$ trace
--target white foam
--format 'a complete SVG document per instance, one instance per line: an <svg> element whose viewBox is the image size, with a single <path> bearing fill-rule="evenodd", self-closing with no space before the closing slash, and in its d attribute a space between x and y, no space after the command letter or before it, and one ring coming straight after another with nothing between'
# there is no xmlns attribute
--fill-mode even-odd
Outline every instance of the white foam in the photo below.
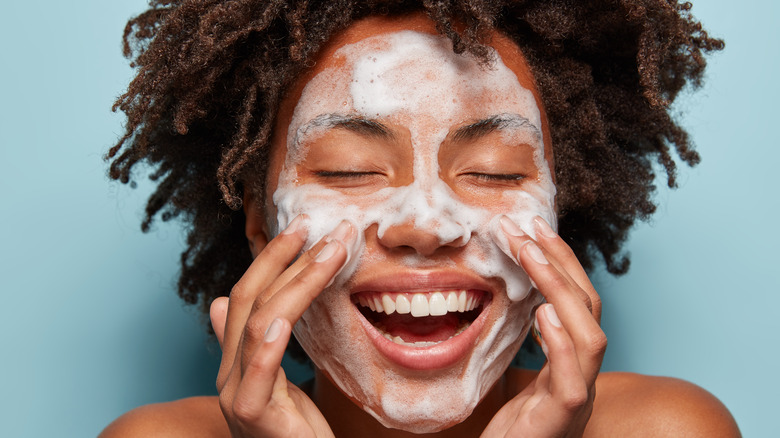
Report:
<svg viewBox="0 0 780 438"><path fill-rule="evenodd" d="M302 212L309 216L309 247L334 228L344 218L351 220L360 232L346 264L331 287L320 295L295 326L295 335L318 367L326 371L345 393L364 404L364 409L385 425L420 433L436 430L466 418L509 364L530 324L532 307L540 301L538 293L531 294L531 280L513 260L498 224L499 215L506 215L533 236L533 218L539 215L555 227L554 202L555 190L545 157L540 112L530 91L521 86L513 72L499 60L491 70L482 69L474 60L454 54L447 38L409 31L377 36L340 48L334 56L345 59L343 66L325 69L308 82L296 107L288 131L288 151L273 200L278 210L278 232ZM483 277L504 279L508 296L506 317L492 325L489 334L480 340L465 370L423 379L392 369L377 371L374 367L381 363L370 349L354 341L365 337L356 322L348 298L341 288L357 270L384 259L380 253L366 253L366 230L376 224L379 240L395 226L412 224L417 230L437 237L440 244L462 244L461 263ZM359 197L317 184L300 182L296 167L307 157L306 145L339 121L352 116L383 120L408 128L413 150L413 183L400 187L387 187ZM531 145L538 177L523 182L522 190L504 190L499 204L512 207L497 209L484 202L472 203L461 199L440 176L439 148L452 127L468 121L475 115L501 118L503 142ZM420 255L409 255L391 261L413 267L430 266L430 260ZM415 391L422 387L429 396L421 399ZM455 261L436 259L438 264L453 265Z"/></svg>

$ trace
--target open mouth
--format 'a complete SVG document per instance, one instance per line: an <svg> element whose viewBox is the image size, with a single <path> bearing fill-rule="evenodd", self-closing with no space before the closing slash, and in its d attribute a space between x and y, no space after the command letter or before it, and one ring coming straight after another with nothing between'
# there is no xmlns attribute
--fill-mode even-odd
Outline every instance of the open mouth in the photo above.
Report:
<svg viewBox="0 0 780 438"><path fill-rule="evenodd" d="M396 344L418 348L434 346L461 334L476 320L489 301L490 294L477 290L447 290L415 293L395 292L361 292L353 295L352 300L366 320L384 337Z"/></svg>

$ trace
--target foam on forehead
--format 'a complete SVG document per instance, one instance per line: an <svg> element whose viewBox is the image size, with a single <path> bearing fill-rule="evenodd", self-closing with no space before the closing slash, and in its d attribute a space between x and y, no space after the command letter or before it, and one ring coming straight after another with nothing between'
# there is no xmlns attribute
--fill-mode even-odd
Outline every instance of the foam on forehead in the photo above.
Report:
<svg viewBox="0 0 780 438"><path fill-rule="evenodd" d="M336 53L350 59L355 59L350 90L354 110L361 114L376 117L386 116L401 111L416 113L425 112L448 126L461 120L454 120L454 116L462 112L462 102L480 101L480 111L484 113L499 113L506 112L507 107L522 108L522 112L534 126L541 127L540 114L530 90L523 89L524 93L517 93L519 84L516 76L499 59L491 69L484 68L472 59L454 54L449 38L411 31L404 31L368 39L339 49ZM376 50L366 54L364 48L373 46ZM505 111L493 111L501 106Z"/></svg>
<svg viewBox="0 0 780 438"><path fill-rule="evenodd" d="M496 62L490 68L482 67L472 58L455 54L448 38L412 31L402 31L394 33L376 36L342 47L335 52L334 57L346 60L342 66L325 69L309 81L302 93L288 129L288 140L298 138L303 134L297 130L317 118L327 115L361 115L371 119L401 113L419 115L423 113L445 129L462 122L464 102L477 109L479 114L522 114L532 128L537 129L541 138L541 123L540 113L532 93L520 85L515 74L496 56ZM420 134L419 123L409 129ZM542 138L536 145L543 149Z"/></svg>

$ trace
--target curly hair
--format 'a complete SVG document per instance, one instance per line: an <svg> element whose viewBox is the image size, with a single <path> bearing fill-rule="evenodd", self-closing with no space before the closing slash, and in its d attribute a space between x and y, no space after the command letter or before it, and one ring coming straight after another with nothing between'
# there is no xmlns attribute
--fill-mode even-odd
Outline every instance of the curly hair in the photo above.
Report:
<svg viewBox="0 0 780 438"><path fill-rule="evenodd" d="M124 53L138 73L114 106L128 116L125 133L108 153L111 178L131 183L139 164L145 162L156 187L147 204L142 229L147 232L154 219L182 218L189 226L187 246L182 254L178 293L187 303L198 303L205 312L213 299L228 293L252 261L244 233L242 203L245 181L263 179L276 111L286 90L312 63L321 47L336 33L362 17L423 11L452 42L455 51L489 63L486 35L494 28L514 40L528 59L547 113L552 134L557 184L560 233L588 270L601 257L610 273L625 273L630 263L620 249L636 219L645 220L656 210L652 198L657 170L664 169L669 187L675 187L675 160L672 148L683 162L693 166L700 160L685 131L673 120L669 107L685 85L700 86L705 65L704 54L723 48L723 41L711 38L690 13L691 4L668 0L421 0L332 0L325 2L298 0L151 0L150 9L129 21L124 32Z"/></svg>

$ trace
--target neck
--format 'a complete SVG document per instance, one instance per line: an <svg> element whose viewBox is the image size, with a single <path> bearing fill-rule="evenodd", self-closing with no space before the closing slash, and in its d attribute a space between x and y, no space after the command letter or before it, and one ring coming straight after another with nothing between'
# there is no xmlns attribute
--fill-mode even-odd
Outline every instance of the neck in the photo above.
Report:
<svg viewBox="0 0 780 438"><path fill-rule="evenodd" d="M435 433L421 435L395 429L387 429L342 393L320 370L316 370L314 384L311 393L311 397L327 420L336 437L370 436L374 438L433 437L440 438L474 436L479 436L498 410L510 399L515 395L516 391L510 381L515 379L503 376L479 404L465 421L445 430Z"/></svg>

